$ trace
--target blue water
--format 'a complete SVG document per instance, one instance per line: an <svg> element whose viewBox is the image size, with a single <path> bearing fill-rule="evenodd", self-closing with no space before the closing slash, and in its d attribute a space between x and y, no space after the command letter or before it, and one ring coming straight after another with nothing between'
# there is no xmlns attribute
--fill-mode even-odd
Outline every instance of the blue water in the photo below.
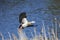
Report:
<svg viewBox="0 0 60 40"><path fill-rule="evenodd" d="M0 0L0 32L2 32L3 35L4 35L5 38L7 38L8 37L8 34L7 34L9 32L12 34L13 33L17 35L19 35L17 34L17 29L19 26L20 25L18 18L19 17L19 15L21 12L26 12L27 13L27 18L29 21L32 21L33 20L37 22L34 25L37 25L36 28L37 29L37 34L39 34L41 30L42 27L42 20L44 20L45 23L45 27L48 25L50 27L52 26L52 21L54 17L58 18L58 21L60 21L60 18L59 17L60 17L60 14L59 14L60 12L59 0L55 0L54 2L53 0ZM31 27L30 28L26 28L23 31L25 31L28 37L32 37L29 35L31 30L32 31L34 35L33 29L35 28ZM55 13L57 13L57 14L52 14L53 12L51 10L52 9ZM51 5L53 5L51 9L48 8L51 7ZM46 30L48 29L46 28ZM58 1L56 2L56 1ZM58 3L57 3L58 2Z"/></svg>

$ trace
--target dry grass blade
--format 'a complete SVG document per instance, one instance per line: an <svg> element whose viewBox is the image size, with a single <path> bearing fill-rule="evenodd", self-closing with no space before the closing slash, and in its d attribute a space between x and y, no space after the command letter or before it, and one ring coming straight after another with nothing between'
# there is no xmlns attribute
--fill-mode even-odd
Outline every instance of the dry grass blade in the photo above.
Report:
<svg viewBox="0 0 60 40"><path fill-rule="evenodd" d="M4 37L0 31L0 35L2 38L2 40L4 40Z"/></svg>
<svg viewBox="0 0 60 40"><path fill-rule="evenodd" d="M17 36L14 34L12 34L12 36L14 40L18 40Z"/></svg>

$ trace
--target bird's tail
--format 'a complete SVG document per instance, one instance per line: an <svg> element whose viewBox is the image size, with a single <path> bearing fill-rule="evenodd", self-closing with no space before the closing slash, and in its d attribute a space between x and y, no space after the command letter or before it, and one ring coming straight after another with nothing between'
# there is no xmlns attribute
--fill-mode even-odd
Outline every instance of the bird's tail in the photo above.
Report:
<svg viewBox="0 0 60 40"><path fill-rule="evenodd" d="M35 23L35 21L31 21L31 23Z"/></svg>

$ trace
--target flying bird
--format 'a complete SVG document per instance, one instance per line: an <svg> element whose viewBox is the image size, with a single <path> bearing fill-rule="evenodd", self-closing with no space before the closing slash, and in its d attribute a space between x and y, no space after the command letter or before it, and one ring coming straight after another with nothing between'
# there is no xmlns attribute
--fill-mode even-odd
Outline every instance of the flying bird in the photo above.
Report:
<svg viewBox="0 0 60 40"><path fill-rule="evenodd" d="M20 12L19 19L20 24L19 29L23 29L27 27L32 27L35 22L36 21L31 21L30 23L27 19L26 12L22 12L21 14Z"/></svg>

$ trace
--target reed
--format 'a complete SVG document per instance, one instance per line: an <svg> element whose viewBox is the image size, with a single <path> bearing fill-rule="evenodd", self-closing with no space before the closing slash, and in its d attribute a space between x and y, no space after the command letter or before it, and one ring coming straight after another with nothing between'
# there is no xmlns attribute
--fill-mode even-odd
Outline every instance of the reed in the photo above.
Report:
<svg viewBox="0 0 60 40"><path fill-rule="evenodd" d="M28 38L24 31L19 29L17 29L18 31L18 37L14 34L12 33L11 35L8 31L9 38L5 39L4 38L3 34L0 32L0 38L1 36L2 40L59 40L57 36L58 33L54 31L53 27L51 30L51 33L48 26L48 32L47 30L48 34L48 35L47 37L46 31L45 24L44 26L44 21L41 23L43 23L42 30L41 29L42 34L38 33L40 34L38 36L37 33L36 28L34 28L34 32L35 36L33 35L31 31L30 30L32 37L33 38ZM57 30L56 28L55 30ZM57 25L56 26L57 28ZM59 26L60 26L60 25L59 24ZM56 34L55 35L55 33L56 33Z"/></svg>
<svg viewBox="0 0 60 40"><path fill-rule="evenodd" d="M8 32L9 35L9 39L8 38L7 39L4 39L4 36L2 35L2 33L0 33L0 36L1 36L2 40L27 40L30 39L30 40L55 40L55 39L58 40L58 37L57 36L56 37L53 29L51 30L52 35L50 35L50 32L47 33L49 34L49 39L48 38L45 33L42 35L42 34L40 34L38 35L36 34L36 29L34 29L34 32L35 32L35 36L33 36L33 38L29 38L26 36L25 32L18 30L18 35L19 35L19 38L17 38L17 36L15 34L12 34L12 37L11 34ZM44 28L43 29L44 30ZM43 35L45 35L43 36ZM12 38L13 37L13 38Z"/></svg>

